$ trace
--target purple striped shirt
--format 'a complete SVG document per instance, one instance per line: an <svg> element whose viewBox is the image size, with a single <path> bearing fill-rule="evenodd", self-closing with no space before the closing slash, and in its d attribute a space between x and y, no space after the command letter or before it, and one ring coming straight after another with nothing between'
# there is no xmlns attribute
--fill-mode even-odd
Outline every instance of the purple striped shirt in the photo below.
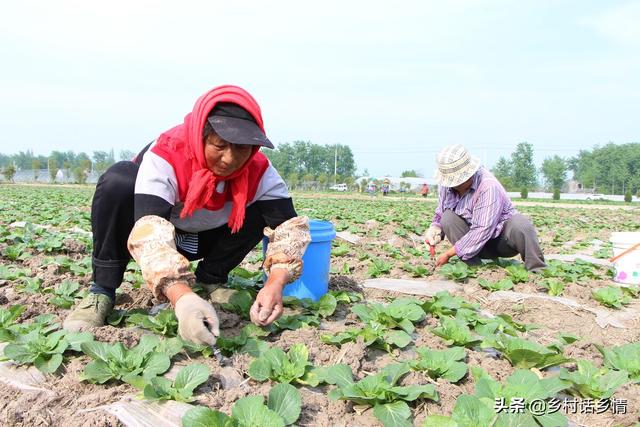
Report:
<svg viewBox="0 0 640 427"><path fill-rule="evenodd" d="M439 193L439 201L432 223L439 226L442 214L445 210L450 209L463 218L470 227L469 232L456 242L454 246L457 255L463 260L467 260L476 256L490 239L498 237L502 231L505 222L518 212L513 206L504 188L494 176L484 168L480 168L472 177L473 181L470 189L462 197L451 187L441 187Z"/></svg>

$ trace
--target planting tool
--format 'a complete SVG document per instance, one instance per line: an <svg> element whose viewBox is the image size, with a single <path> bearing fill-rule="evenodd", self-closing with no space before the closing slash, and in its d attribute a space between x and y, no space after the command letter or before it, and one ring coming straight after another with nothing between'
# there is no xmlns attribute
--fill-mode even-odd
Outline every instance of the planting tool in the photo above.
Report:
<svg viewBox="0 0 640 427"><path fill-rule="evenodd" d="M435 246L430 244L427 242L425 242L427 245L429 249L430 259L431 263L430 264L430 272L432 273L434 272L436 268L435 259L436 259Z"/></svg>
<svg viewBox="0 0 640 427"><path fill-rule="evenodd" d="M429 247L430 256L431 258L435 258L435 247L433 245L427 244Z"/></svg>
<svg viewBox="0 0 640 427"><path fill-rule="evenodd" d="M213 350L213 355L221 366L225 366L228 365L228 359L223 356L220 349L214 345L211 346L212 352Z"/></svg>
<svg viewBox="0 0 640 427"><path fill-rule="evenodd" d="M220 349L214 344L212 344L211 347L212 350L212 354L216 359L221 366L225 366L228 365L228 359L223 356ZM205 320L202 321L209 330L209 324L210 323Z"/></svg>

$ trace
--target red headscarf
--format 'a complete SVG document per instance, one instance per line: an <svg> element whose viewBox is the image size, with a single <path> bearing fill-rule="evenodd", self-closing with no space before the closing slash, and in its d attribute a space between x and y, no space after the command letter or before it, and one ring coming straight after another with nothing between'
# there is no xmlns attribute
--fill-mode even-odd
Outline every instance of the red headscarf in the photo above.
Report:
<svg viewBox="0 0 640 427"><path fill-rule="evenodd" d="M203 130L207 117L216 104L220 102L230 102L241 106L252 115L260 128L265 132L259 105L251 95L240 87L229 85L223 85L215 88L204 94L196 101L193 111L185 116L184 123L161 134L151 151L163 158L173 166L177 178L179 198L185 203L179 217L184 218L199 209L220 210L228 200L233 202L232 209L229 217L228 224L234 234L243 226L246 205L255 195L262 176L268 166L268 159L259 150L259 146L254 147L248 160L237 171L226 177L218 176L208 169L204 153ZM222 194L216 191L217 184L222 181L226 182Z"/></svg>

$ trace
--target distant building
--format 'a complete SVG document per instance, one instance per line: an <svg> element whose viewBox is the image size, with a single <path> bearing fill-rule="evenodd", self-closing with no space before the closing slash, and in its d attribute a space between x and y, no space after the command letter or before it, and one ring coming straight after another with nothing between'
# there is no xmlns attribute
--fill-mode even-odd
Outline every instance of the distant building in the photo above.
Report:
<svg viewBox="0 0 640 427"><path fill-rule="evenodd" d="M409 177L397 177L383 176L381 177L357 177L356 182L360 183L364 179L366 182L371 184L376 179L381 185L385 180L389 180L390 190L395 191L400 191L400 183L405 183L405 189L408 183L409 191L419 192L423 184L428 184L432 192L437 185L435 179L431 178Z"/></svg>
<svg viewBox="0 0 640 427"><path fill-rule="evenodd" d="M596 189L592 188L585 188L582 183L575 180L568 180L563 187L563 192L575 194L586 193L594 193Z"/></svg>

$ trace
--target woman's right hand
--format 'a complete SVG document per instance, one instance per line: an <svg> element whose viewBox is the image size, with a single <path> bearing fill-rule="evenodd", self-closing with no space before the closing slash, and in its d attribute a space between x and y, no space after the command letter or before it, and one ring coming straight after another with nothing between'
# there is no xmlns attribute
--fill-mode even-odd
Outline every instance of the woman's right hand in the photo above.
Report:
<svg viewBox="0 0 640 427"><path fill-rule="evenodd" d="M180 336L184 339L193 343L198 344L214 345L219 334L219 321L215 310L211 304L192 292L181 295L175 304L175 313L178 320L178 331Z"/></svg>

